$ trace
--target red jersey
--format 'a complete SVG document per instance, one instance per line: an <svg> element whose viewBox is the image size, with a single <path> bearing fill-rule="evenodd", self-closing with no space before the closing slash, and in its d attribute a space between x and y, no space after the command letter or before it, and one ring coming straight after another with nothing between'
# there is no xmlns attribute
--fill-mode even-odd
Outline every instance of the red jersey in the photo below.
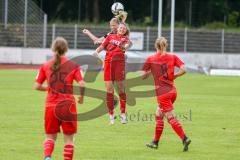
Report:
<svg viewBox="0 0 240 160"><path fill-rule="evenodd" d="M145 63L143 67L143 70L147 72L150 71L152 73L155 83L157 95L160 95L168 92L175 88L174 85L174 71L175 67L179 67L184 64L176 55L167 53L163 55L159 53L157 53L147 58Z"/></svg>
<svg viewBox="0 0 240 160"><path fill-rule="evenodd" d="M61 68L57 71L54 71L50 68L53 64L54 59L53 58L42 65L40 69L36 78L36 82L40 83L41 84L46 80L47 80L48 90L48 94L46 100L47 103L54 103L54 104L67 98L68 99L72 99L74 100L73 92L73 88L72 83L73 85L73 80L76 80L78 82L82 80L83 80L80 70L80 68L78 64L62 56L61 59L61 65L60 63Z"/></svg>
<svg viewBox="0 0 240 160"><path fill-rule="evenodd" d="M110 62L116 60L125 61L125 51L122 50L121 47L122 46L127 43L129 42L129 38L127 36L123 36L115 34L109 34L106 38L102 44L102 45L106 50L107 51L105 59L106 62Z"/></svg>

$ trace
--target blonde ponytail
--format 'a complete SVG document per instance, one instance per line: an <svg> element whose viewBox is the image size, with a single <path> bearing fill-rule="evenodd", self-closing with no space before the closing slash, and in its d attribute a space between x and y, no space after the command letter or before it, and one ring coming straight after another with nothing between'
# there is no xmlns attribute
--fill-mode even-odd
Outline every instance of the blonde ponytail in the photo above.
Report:
<svg viewBox="0 0 240 160"><path fill-rule="evenodd" d="M167 39L164 37L160 37L156 39L155 44L155 48L161 52L159 53L161 53L165 52L168 46Z"/></svg>

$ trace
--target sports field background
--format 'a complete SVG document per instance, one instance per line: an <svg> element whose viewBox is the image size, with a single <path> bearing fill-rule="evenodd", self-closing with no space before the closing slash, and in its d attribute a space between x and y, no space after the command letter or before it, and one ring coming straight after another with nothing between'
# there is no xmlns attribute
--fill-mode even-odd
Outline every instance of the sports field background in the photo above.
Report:
<svg viewBox="0 0 240 160"><path fill-rule="evenodd" d="M75 143L75 160L157 160L222 160L227 159L236 160L240 159L240 89L240 77L212 77L204 75L188 74L176 80L176 85L178 89L178 98L175 104L175 109L176 113L188 117L191 109L191 116L192 120L185 118L180 119L187 134L193 140L188 153L182 153L182 143L165 120L165 129L158 150L150 150L144 146L151 140L154 132L154 121L134 120L125 125L120 124L119 118L113 126L109 126L108 116L106 115L93 120L83 122L79 122L79 128ZM0 70L0 159L13 160L41 160L43 151L42 145L44 140L43 117L45 94L33 90L33 84L37 70ZM127 108L129 114L136 114L140 111L142 115L147 114L155 114L156 102L155 98L146 98L137 100L136 106ZM63 136L59 135L53 155L53 160L58 160L63 159ZM82 112L90 110L96 106L100 102L86 97L84 105L78 105L78 111ZM96 88L104 90L103 76L99 76L95 83L86 85ZM119 107L116 112L119 113Z"/></svg>

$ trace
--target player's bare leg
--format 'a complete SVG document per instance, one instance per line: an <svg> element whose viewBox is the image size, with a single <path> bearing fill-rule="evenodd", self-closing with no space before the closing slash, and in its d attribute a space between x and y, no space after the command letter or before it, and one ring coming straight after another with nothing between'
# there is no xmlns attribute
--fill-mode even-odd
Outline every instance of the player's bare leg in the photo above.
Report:
<svg viewBox="0 0 240 160"><path fill-rule="evenodd" d="M126 108L126 99L127 99L125 91L125 86L124 81L116 81L118 93L119 95L120 108L121 112L121 122L122 124L126 124L127 123Z"/></svg>
<svg viewBox="0 0 240 160"><path fill-rule="evenodd" d="M74 134L70 135L64 134L64 160L71 160L73 159L74 147L74 141L73 143Z"/></svg>
<svg viewBox="0 0 240 160"><path fill-rule="evenodd" d="M105 81L105 85L107 93L106 96L106 103L108 104L106 104L108 108L110 119L110 124L113 125L114 123L115 118L114 111L114 104L115 106L114 97L114 89L113 82L111 81Z"/></svg>
<svg viewBox="0 0 240 160"><path fill-rule="evenodd" d="M156 120L155 133L154 139L149 143L145 145L148 147L151 148L156 149L158 148L158 144L164 128L164 113L162 113L159 107L158 107L156 111L155 120Z"/></svg>
<svg viewBox="0 0 240 160"><path fill-rule="evenodd" d="M44 143L44 160L51 160L52 153L54 149L56 138L57 140L57 134L46 134L46 137Z"/></svg>
<svg viewBox="0 0 240 160"><path fill-rule="evenodd" d="M173 129L176 133L181 139L183 143L184 148L183 149L184 153L186 151L188 151L188 147L191 142L191 141L185 134L183 130L182 126L175 117L174 114L173 110L171 111L170 111L166 113L165 114L167 118L169 123L172 127Z"/></svg>

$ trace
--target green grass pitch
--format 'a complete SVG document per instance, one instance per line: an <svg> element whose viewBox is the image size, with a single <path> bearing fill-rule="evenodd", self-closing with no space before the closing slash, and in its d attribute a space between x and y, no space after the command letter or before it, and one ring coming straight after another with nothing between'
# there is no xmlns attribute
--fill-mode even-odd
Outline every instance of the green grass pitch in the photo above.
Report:
<svg viewBox="0 0 240 160"><path fill-rule="evenodd" d="M123 125L117 120L114 126L109 126L108 117L107 115L88 121L78 122L78 133L75 138L75 151L74 160L81 160L166 160L223 160L228 159L235 160L240 159L240 77L213 77L202 75L188 74L176 80L176 84L178 91L178 98L175 104L175 111L179 118L187 134L192 140L188 153L182 153L182 143L165 120L165 128L158 150L150 150L144 145L152 139L154 130L154 123L147 115L154 114L156 107L156 102L155 98L145 98L137 99L137 106L129 106L127 109L129 115L136 115L140 111L140 117L131 119L127 125ZM33 70L0 70L0 159L15 160L41 160L43 151L42 144L44 139L43 120L45 93L41 93L33 90L33 83L37 72ZM63 159L63 136L60 134L57 141L53 156L54 160ZM86 97L84 105L78 105L78 112L84 112L90 110L100 102ZM86 85L99 89L104 90L104 85L102 77L100 75L95 83ZM116 112L119 113L119 107Z"/></svg>

